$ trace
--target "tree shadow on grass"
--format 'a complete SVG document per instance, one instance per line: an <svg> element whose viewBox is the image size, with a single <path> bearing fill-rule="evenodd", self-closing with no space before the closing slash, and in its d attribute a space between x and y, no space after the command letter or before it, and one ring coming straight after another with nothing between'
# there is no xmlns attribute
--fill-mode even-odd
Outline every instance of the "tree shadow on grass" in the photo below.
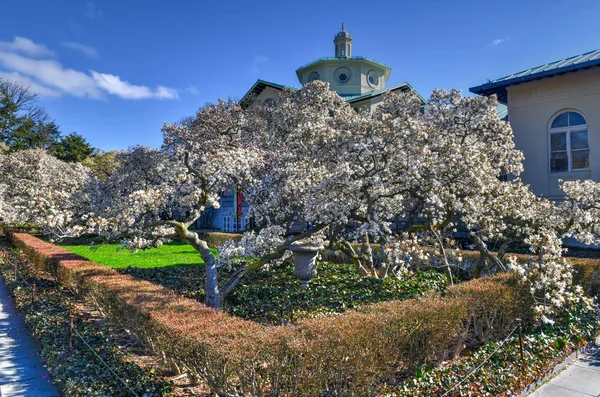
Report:
<svg viewBox="0 0 600 397"><path fill-rule="evenodd" d="M180 295L203 302L205 297L205 291L204 287L205 277L204 265L182 264L174 264L168 266L148 268L131 267L116 269L120 273L129 275L137 279L145 280L172 290Z"/></svg>

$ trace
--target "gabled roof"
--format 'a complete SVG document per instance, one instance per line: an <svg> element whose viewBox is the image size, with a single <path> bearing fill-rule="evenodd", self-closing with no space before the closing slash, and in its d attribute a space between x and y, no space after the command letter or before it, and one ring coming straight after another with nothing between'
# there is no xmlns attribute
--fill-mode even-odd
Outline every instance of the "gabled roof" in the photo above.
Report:
<svg viewBox="0 0 600 397"><path fill-rule="evenodd" d="M470 91L477 94L489 96L489 95L496 94L500 102L507 103L507 92L506 87L517 84L540 79L589 68L600 66L600 49L536 67L494 80L488 82L479 86L470 88Z"/></svg>
<svg viewBox="0 0 600 397"><path fill-rule="evenodd" d="M266 87L270 87L274 88L278 90L283 90L288 87L280 84L264 80L258 79L256 82L240 100L240 104L245 107L245 102L247 102L251 97L260 95Z"/></svg>
<svg viewBox="0 0 600 397"><path fill-rule="evenodd" d="M409 83L405 82L405 83L400 84L386 88L372 91L359 95L352 95L346 96L342 95L345 101L349 103L354 103L359 102L363 100L372 98L381 95L386 92L391 91L391 92L398 91L405 92L412 91L416 93L419 97L422 103L425 104L426 102L424 98L415 90L413 88Z"/></svg>
<svg viewBox="0 0 600 397"><path fill-rule="evenodd" d="M386 92L390 91L392 92L399 91L404 92L413 91L418 95L423 105L426 103L425 99L415 90L413 88L408 82L382 89L370 91L364 94L352 95L340 95L347 103L355 103L381 95ZM267 87L271 87L281 91L287 88L294 90L297 88L289 87L283 85L259 79L242 98L239 103L243 106L245 106L247 101L251 98L259 95Z"/></svg>

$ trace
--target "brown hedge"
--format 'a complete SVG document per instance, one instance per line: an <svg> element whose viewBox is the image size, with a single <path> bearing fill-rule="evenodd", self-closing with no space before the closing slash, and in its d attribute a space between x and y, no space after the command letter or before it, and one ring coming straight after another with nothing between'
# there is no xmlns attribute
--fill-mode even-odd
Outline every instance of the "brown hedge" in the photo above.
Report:
<svg viewBox="0 0 600 397"><path fill-rule="evenodd" d="M231 233L217 232L197 232L200 238L207 242L210 247L219 247L227 241L231 240L238 241L242 238L242 234Z"/></svg>
<svg viewBox="0 0 600 397"><path fill-rule="evenodd" d="M573 265L573 280L574 284L581 286L587 296L596 297L600 300L600 259L594 258L589 258L567 257L567 260ZM475 251L458 251L464 260L475 261L479 261L479 252ZM523 254L509 254L515 256L520 263L526 263L531 257L531 255Z"/></svg>
<svg viewBox="0 0 600 397"><path fill-rule="evenodd" d="M12 234L12 241L41 269L53 274L65 285L92 299L103 313L121 327L128 329L165 357L204 381L220 396L314 396L318 395L363 396L377 395L378 386L412 372L417 365L434 365L454 356L466 347L474 348L486 340L502 338L512 326L514 317L531 318L530 305L521 291L508 276L475 280L450 288L446 298L432 295L416 300L379 303L336 316L311 319L299 322L294 326L267 327L211 309L196 301L184 298L165 288L121 274L111 269L94 264L63 249L26 234Z"/></svg>

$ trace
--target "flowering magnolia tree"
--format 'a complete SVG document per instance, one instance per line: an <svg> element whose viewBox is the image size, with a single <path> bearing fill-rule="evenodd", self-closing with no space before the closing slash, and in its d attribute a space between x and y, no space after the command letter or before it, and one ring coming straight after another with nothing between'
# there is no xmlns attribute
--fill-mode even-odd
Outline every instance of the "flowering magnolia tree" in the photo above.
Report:
<svg viewBox="0 0 600 397"><path fill-rule="evenodd" d="M593 227L583 223L590 220L588 203L582 198L573 197L573 188L564 189L570 199L559 205L535 197L518 178L522 168L522 153L515 151L511 127L496 116L496 99L484 97L463 98L458 91L433 93L423 114L417 97L409 94L386 96L382 105L371 114L357 114L324 83L315 82L298 91L284 93L277 108L268 111L269 130L255 141L266 159L258 177L254 178L246 195L257 222L264 225L263 233L271 237L272 247L280 246L286 232L294 222L301 221L311 226L311 239L318 244L325 243L344 252L356 264L358 274L380 278L406 271L411 262L428 261L435 255L447 270L448 282L452 283L450 241L460 219L481 252L479 274L517 269L530 284L538 311L543 315L577 297L570 288L571 268L562 256L561 238L570 235L592 241ZM269 252L268 241L263 235L250 233L238 244L229 244L219 253L222 260L256 254L256 242L260 241L261 252ZM389 220L408 211L418 213L420 222L401 238L392 236ZM536 258L519 265L514 258L503 258L507 249L515 243L528 245ZM487 249L489 242L498 240L503 243L498 254ZM427 241L433 244L436 252L424 252L423 247ZM371 243L381 243L382 251L374 253ZM506 174L517 178L509 182L501 181ZM573 214L574 199L582 212Z"/></svg>
<svg viewBox="0 0 600 397"><path fill-rule="evenodd" d="M200 253L206 265L206 304L218 308L245 273L285 259L296 242L324 245L347 254L361 276L382 278L407 272L413 263L434 260L446 269L448 282L452 284L452 256L457 256L449 243L460 219L481 252L478 274L517 269L530 284L542 315L577 297L570 288L570 266L562 257L561 237L570 236L597 243L598 189L594 182L570 182L563 185L568 198L560 205L535 197L518 178L523 156L514 147L510 126L497 118L495 97L463 98L459 92L434 91L423 113L419 98L411 94L388 94L374 113L358 113L324 83L317 80L296 91L284 91L277 106L269 109L259 105L243 108L234 101L223 101L205 108L182 124L165 124L163 149L136 147L117 156L118 167L105 181L99 182L85 168L49 159L46 154L37 150L0 159L4 171L0 184L4 208L24 209L10 214L33 220L60 236L94 233L111 240L119 240L130 249L145 249L169 240L188 242ZM239 243L229 242L220 248L217 260L196 232L189 230L208 206L218 207L221 192L241 186L260 231L245 233ZM390 219L410 212L417 213L420 222L403 236L393 236ZM511 244L528 244L535 256L525 264L504 256ZM218 284L219 267L236 267L229 281ZM503 241L498 253L488 250L489 241ZM297 234L290 234L290 227L301 223L307 226ZM501 182L502 175L516 176L511 182ZM28 176L18 180L9 176L21 173ZM432 243L434 250L423 250L426 242ZM381 244L381 250L373 250L373 243Z"/></svg>
<svg viewBox="0 0 600 397"><path fill-rule="evenodd" d="M449 93L437 91L432 94L426 114L421 113L421 102L415 94L389 95L372 114L358 114L323 82L315 82L298 91L288 91L281 96L279 106L269 112L269 131L256 140L268 160L246 195L258 223L285 232L293 222L299 220L311 225L330 246L339 249L354 261L359 274L382 278L393 272L401 272L406 269L407 245L391 236L390 219L409 210L419 213L423 221L419 229L426 231L433 237L449 272L444 234L453 228L458 217L471 210L470 203L499 183L499 176L509 173L518 174L521 169L521 153L515 150L509 125L496 117L494 98L464 98L456 91ZM383 243L383 255L373 255L372 242ZM239 246L229 254L222 252L223 257L240 256L242 251ZM414 250L413 244L410 252L422 257L423 253Z"/></svg>
<svg viewBox="0 0 600 397"><path fill-rule="evenodd" d="M92 197L89 193L95 186L95 180L88 169L77 163L68 163L61 161L50 155L44 149L32 149L15 152L4 156L0 155L0 215L6 222L17 223L36 223L39 228L47 234L56 237L63 237L71 234L78 230L82 230L80 226L81 215L91 209Z"/></svg>

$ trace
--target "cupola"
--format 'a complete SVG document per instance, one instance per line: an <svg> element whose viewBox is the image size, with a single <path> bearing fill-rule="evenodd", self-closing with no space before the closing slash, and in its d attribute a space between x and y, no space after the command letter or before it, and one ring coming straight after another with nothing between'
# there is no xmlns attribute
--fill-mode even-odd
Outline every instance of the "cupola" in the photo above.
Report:
<svg viewBox="0 0 600 397"><path fill-rule="evenodd" d="M344 24L342 21L342 30L336 34L334 39L335 51L335 58L350 58L352 55L352 38L350 34L345 30Z"/></svg>

